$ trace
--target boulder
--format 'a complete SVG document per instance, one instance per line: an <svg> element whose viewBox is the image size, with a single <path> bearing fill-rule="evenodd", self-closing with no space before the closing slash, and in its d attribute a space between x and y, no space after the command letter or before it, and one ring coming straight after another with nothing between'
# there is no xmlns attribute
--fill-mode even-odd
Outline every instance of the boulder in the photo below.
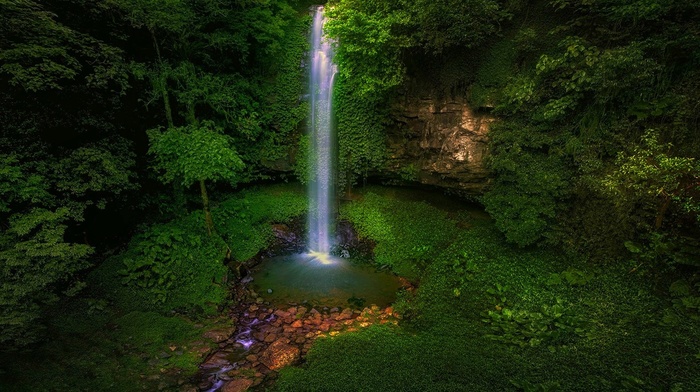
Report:
<svg viewBox="0 0 700 392"><path fill-rule="evenodd" d="M222 342L226 340L232 335L234 331L234 327L227 327L223 328L219 328L207 331L203 335L203 337L211 340L217 343Z"/></svg>
<svg viewBox="0 0 700 392"><path fill-rule="evenodd" d="M259 361L271 370L275 371L292 364L299 360L300 356L300 349L287 343L284 340L280 339L271 344L260 356Z"/></svg>
<svg viewBox="0 0 700 392"><path fill-rule="evenodd" d="M231 381L225 384L221 390L223 392L243 392L248 390L253 384L253 380L245 378L239 378Z"/></svg>
<svg viewBox="0 0 700 392"><path fill-rule="evenodd" d="M291 243L297 240L297 236L287 225L283 224L273 224L272 227L273 235L280 240Z"/></svg>

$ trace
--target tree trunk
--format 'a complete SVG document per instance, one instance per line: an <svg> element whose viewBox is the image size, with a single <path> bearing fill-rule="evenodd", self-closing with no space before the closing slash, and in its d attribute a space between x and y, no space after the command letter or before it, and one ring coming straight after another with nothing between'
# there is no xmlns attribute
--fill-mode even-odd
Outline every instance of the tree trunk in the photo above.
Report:
<svg viewBox="0 0 700 392"><path fill-rule="evenodd" d="M163 63L158 44L154 31L150 29L151 34L154 47L156 52L158 65L158 75L157 86L161 95L163 99L165 114L168 126L168 130L169 129L174 127L174 123L172 114L172 110L170 105L169 96L167 89L167 78L164 69Z"/></svg>
<svg viewBox="0 0 700 392"><path fill-rule="evenodd" d="M671 197L667 195L668 196L664 196L664 199L657 213L655 221L655 229L657 230L661 228L665 214L671 202Z"/></svg>
<svg viewBox="0 0 700 392"><path fill-rule="evenodd" d="M208 235L212 236L211 235L214 227L213 222L212 216L209 207L209 201L204 180L200 180L200 187L203 204L203 210L205 215L205 219Z"/></svg>

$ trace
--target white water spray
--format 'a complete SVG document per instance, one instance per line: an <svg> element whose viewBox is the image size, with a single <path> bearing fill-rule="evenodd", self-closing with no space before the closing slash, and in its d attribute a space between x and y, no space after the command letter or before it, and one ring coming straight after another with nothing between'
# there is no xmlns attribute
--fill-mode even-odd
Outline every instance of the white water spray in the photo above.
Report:
<svg viewBox="0 0 700 392"><path fill-rule="evenodd" d="M333 56L331 42L323 37L323 28L325 21L323 6L314 7L314 15L311 36L311 68L309 92L311 105L308 131L310 140L309 165L310 169L309 196L309 247L313 254L328 254L331 247L332 222L333 178L333 145L334 139L331 128L332 92L334 77L337 71L337 67L332 60Z"/></svg>

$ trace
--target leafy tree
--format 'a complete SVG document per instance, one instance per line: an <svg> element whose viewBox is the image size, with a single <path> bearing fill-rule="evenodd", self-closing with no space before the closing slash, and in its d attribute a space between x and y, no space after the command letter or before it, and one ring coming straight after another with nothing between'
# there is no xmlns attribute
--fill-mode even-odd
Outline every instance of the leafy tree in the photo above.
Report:
<svg viewBox="0 0 700 392"><path fill-rule="evenodd" d="M204 121L200 124L168 129L164 133L154 129L148 133L151 140L150 153L156 156L156 169L163 171L161 178L163 182L168 183L178 181L184 186L190 186L196 182L199 183L207 229L210 236L213 229L213 221L211 215L205 181L227 180L234 186L238 179L237 173L243 169L244 165L233 147L231 138L223 133L221 128L208 121Z"/></svg>
<svg viewBox="0 0 700 392"><path fill-rule="evenodd" d="M659 133L649 129L642 137L641 144L635 145L629 153L620 152L615 162L616 169L606 177L603 183L604 190L613 196L617 203L628 203L641 206L645 209L653 210L654 222L653 226L657 231L662 227L664 219L670 206L674 203L683 210L693 213L700 211L700 206L693 196L700 188L700 166L694 157L673 157L668 154L672 147L669 143L664 144L659 142Z"/></svg>
<svg viewBox="0 0 700 392"><path fill-rule="evenodd" d="M692 157L698 154L697 122L689 116L688 100L697 98L694 68L699 60L694 54L700 42L700 35L694 26L700 14L697 2L683 4L632 0L619 2L599 1L582 2L556 1L535 21L524 20L518 31L532 30L529 35L549 37L547 41L531 47L517 46L519 62L510 66L518 73L507 79L498 93L488 95L495 100L500 124L493 128L491 166L496 174L494 185L483 200L510 241L522 244L538 242L545 238L559 241L578 250L611 258L625 249L619 246L634 232L643 237L649 228L674 231L671 227L661 227L668 208L675 203L688 219L696 214L687 202L693 191ZM639 141L646 129L657 129L659 137L645 136ZM541 22L546 18L551 19L549 26ZM645 227L639 222L655 222Z"/></svg>
<svg viewBox="0 0 700 392"><path fill-rule="evenodd" d="M90 265L88 258L94 251L80 233L88 209L103 209L129 190L135 189L133 168L135 164L130 142L121 135L121 129L112 122L129 87L123 50L89 33L83 22L89 17L66 18L54 1L7 0L0 2L0 103L0 163L0 227L0 339L5 349L13 349L40 339L45 308L60 299L74 294L82 287L78 274ZM102 17L103 13L90 5L91 17Z"/></svg>
<svg viewBox="0 0 700 392"><path fill-rule="evenodd" d="M470 48L480 44L485 38L498 30L498 22L509 15L498 2L489 0L458 1L448 0L429 1L381 0L366 1L354 0L338 0L330 3L326 13L329 18L325 26L326 34L336 41L335 56L339 74L336 79L336 89L334 93L339 141L339 186L349 191L359 178L364 178L382 168L386 154L384 129L389 123L389 110L391 99L406 80L407 67L404 59L420 54L431 56L458 46Z"/></svg>
<svg viewBox="0 0 700 392"><path fill-rule="evenodd" d="M38 321L42 315L42 307L59 299L57 291L70 294L81 286L73 276L88 265L85 257L92 253L92 246L68 242L64 238L71 216L70 210L65 207L49 209L41 206L51 204L52 197L47 191L46 180L37 174L26 175L15 157L4 155L0 157L3 163L0 167L0 193L4 201L0 205L0 216L3 227L0 237L0 320L1 327L0 342L7 348L14 348L35 341L43 325Z"/></svg>
<svg viewBox="0 0 700 392"><path fill-rule="evenodd" d="M89 35L73 29L57 21L57 15L47 10L42 4L29 0L3 0L0 5L0 73L7 75L9 84L33 92L52 89L61 90L65 88L68 81L79 81L91 88L112 87L122 92L128 87L124 63L121 61L122 51Z"/></svg>

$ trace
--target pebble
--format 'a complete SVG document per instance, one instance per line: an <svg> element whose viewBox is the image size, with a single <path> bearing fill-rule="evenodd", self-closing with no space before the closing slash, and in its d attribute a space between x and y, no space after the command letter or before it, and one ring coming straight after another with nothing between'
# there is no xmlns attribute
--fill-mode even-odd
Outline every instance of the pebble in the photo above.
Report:
<svg viewBox="0 0 700 392"><path fill-rule="evenodd" d="M258 298L244 309L248 312L239 314L235 324L248 325L255 319L260 320L251 326L250 336L257 342L245 353L236 357L236 369L227 373L227 380L230 384L238 377L249 377L253 384L266 386L276 379L276 372L271 370L261 362L262 356L272 344L286 344L301 351L302 357L308 352L317 337L337 336L342 333L355 331L375 323L398 323L398 316L391 307L381 309L375 305L359 310L335 307L311 308L291 303L284 309L276 309L272 307L262 307L262 298ZM227 346L212 354L204 366L210 369L215 365L226 366L230 363L222 363L234 353L234 341L230 337L223 346ZM175 347L169 347L173 355L182 355L182 350ZM211 387L211 381L200 380L200 387L207 382ZM192 349L201 348L208 351L207 347L198 347ZM161 354L170 355L167 351ZM256 372L253 377L251 371ZM205 342L199 342L202 346ZM273 291L269 288L268 293Z"/></svg>

